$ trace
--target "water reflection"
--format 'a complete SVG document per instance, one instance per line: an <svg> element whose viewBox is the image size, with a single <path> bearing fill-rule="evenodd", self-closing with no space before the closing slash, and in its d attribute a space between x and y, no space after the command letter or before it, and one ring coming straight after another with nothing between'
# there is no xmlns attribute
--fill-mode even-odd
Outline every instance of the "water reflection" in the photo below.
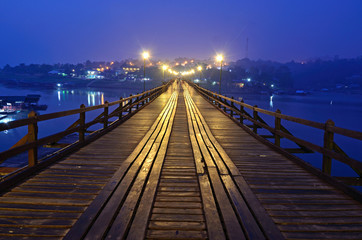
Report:
<svg viewBox="0 0 362 240"><path fill-rule="evenodd" d="M87 100L88 106L93 106L97 105L104 104L105 100L104 99L104 92L96 91L85 91L79 90L81 91L69 90L57 90L58 105L59 105L63 102L72 100L73 99L72 95L75 95L75 97L87 95Z"/></svg>
<svg viewBox="0 0 362 240"><path fill-rule="evenodd" d="M272 110L273 108L273 99L274 95L270 96L270 98L269 105Z"/></svg>

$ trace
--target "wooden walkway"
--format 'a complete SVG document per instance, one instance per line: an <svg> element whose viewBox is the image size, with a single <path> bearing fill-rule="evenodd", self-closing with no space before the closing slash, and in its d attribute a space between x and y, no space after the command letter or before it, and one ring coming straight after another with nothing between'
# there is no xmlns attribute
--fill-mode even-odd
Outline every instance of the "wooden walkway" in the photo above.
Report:
<svg viewBox="0 0 362 240"><path fill-rule="evenodd" d="M109 133L61 161L44 170L0 197L0 239L187 239L362 239L362 204L316 177L285 157L275 152L251 136L207 102L191 88L176 81L169 90L130 119Z"/></svg>

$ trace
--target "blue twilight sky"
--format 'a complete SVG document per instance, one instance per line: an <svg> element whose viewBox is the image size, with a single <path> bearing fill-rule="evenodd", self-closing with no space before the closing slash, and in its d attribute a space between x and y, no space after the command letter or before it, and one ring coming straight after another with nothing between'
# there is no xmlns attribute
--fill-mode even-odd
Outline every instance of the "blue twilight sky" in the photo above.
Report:
<svg viewBox="0 0 362 240"><path fill-rule="evenodd" d="M283 61L300 60L316 57L334 56L338 55L343 58L362 56L362 0L181 0L102 0L0 0L0 68L7 63L12 65L20 63L75 63L90 60L118 60L131 57L136 58L142 49L149 49L153 57L158 59L173 58L181 56L204 59L214 56L215 52L223 52L226 56L226 60L236 60L246 56L246 39L249 38L248 58Z"/></svg>

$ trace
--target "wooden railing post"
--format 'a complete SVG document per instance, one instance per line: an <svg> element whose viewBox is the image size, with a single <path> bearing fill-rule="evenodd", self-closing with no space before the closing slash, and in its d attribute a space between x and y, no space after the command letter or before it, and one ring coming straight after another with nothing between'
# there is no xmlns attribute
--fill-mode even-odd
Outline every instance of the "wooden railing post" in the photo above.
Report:
<svg viewBox="0 0 362 240"><path fill-rule="evenodd" d="M142 100L142 101L141 105L144 106L146 102L146 94L143 94L141 98Z"/></svg>
<svg viewBox="0 0 362 240"><path fill-rule="evenodd" d="M28 127L28 141L29 143L36 142L38 138L38 128L36 116L37 116L36 112L32 111L28 114L28 118L30 118L34 120L34 122L29 124ZM30 166L31 167L36 165L37 163L37 145L32 148L28 150L28 166Z"/></svg>
<svg viewBox="0 0 362 240"><path fill-rule="evenodd" d="M105 101L104 114L103 123L103 127L104 129L108 127L108 116L109 110L108 101Z"/></svg>
<svg viewBox="0 0 362 240"><path fill-rule="evenodd" d="M259 106L255 105L254 104L253 111L253 119L256 121L258 121L258 112L254 109L258 107ZM253 122L253 131L256 135L257 133L257 127L258 127L255 122L254 124Z"/></svg>
<svg viewBox="0 0 362 240"><path fill-rule="evenodd" d="M139 95L138 97L137 95L136 101L137 105L136 103L136 109L140 108L139 107ZM136 94L138 95L138 93Z"/></svg>
<svg viewBox="0 0 362 240"><path fill-rule="evenodd" d="M244 118L242 114L244 113L244 106L242 104L244 103L243 99L239 102L241 102L240 107L240 123L243 124L243 122Z"/></svg>
<svg viewBox="0 0 362 240"><path fill-rule="evenodd" d="M231 106L230 110L231 108L230 116L233 117L233 110L235 107L234 103L235 102L231 101ZM233 95L231 98L234 100L234 99Z"/></svg>
<svg viewBox="0 0 362 240"><path fill-rule="evenodd" d="M325 124L324 143L324 148L329 150L333 150L334 140L334 133L328 130L330 126L331 127L334 126L334 122L331 120L327 120L326 124ZM323 154L323 158L322 169L323 172L329 175L331 175L332 160L333 159L325 154Z"/></svg>
<svg viewBox="0 0 362 240"><path fill-rule="evenodd" d="M227 107L225 106L226 104L227 106L227 101L225 98L224 101L221 101L225 104L223 107L225 113L226 111L227 113Z"/></svg>
<svg viewBox="0 0 362 240"><path fill-rule="evenodd" d="M276 116L275 119L275 130L277 131L281 130L281 120L280 118ZM275 145L279 146L280 148L280 136L277 132L275 135ZM278 108L275 112L275 113L280 114L281 114L281 112Z"/></svg>
<svg viewBox="0 0 362 240"><path fill-rule="evenodd" d="M119 121L122 117L123 113L123 106L124 102L122 97L120 97L120 101L121 101L119 105L120 112L119 115Z"/></svg>
<svg viewBox="0 0 362 240"><path fill-rule="evenodd" d="M132 102L132 98L131 98L130 98L129 102L128 101L129 109L129 114L131 114L132 110L132 106L131 108ZM131 96L129 97L132 97L132 94L129 95Z"/></svg>
<svg viewBox="0 0 362 240"><path fill-rule="evenodd" d="M79 142L84 142L85 138L85 112L81 112L80 114L79 123L80 128L79 133ZM80 106L81 109L84 109L86 105L82 104Z"/></svg>

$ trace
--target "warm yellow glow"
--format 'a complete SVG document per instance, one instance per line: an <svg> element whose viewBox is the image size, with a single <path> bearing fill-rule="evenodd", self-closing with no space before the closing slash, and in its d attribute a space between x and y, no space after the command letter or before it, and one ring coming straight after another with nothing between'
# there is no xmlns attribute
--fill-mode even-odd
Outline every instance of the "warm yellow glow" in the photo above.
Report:
<svg viewBox="0 0 362 240"><path fill-rule="evenodd" d="M195 70L193 69L189 72L193 74L195 73Z"/></svg>
<svg viewBox="0 0 362 240"><path fill-rule="evenodd" d="M149 52L146 51L142 53L143 59L148 59L150 56Z"/></svg>
<svg viewBox="0 0 362 240"><path fill-rule="evenodd" d="M111 65L113 65L114 64L113 60L110 64Z"/></svg>
<svg viewBox="0 0 362 240"><path fill-rule="evenodd" d="M197 69L198 71L202 71L202 66L198 66Z"/></svg>
<svg viewBox="0 0 362 240"><path fill-rule="evenodd" d="M221 62L223 61L223 55L219 54L216 56L216 61Z"/></svg>
<svg viewBox="0 0 362 240"><path fill-rule="evenodd" d="M168 66L167 65L163 65L162 68L164 71L168 69Z"/></svg>

